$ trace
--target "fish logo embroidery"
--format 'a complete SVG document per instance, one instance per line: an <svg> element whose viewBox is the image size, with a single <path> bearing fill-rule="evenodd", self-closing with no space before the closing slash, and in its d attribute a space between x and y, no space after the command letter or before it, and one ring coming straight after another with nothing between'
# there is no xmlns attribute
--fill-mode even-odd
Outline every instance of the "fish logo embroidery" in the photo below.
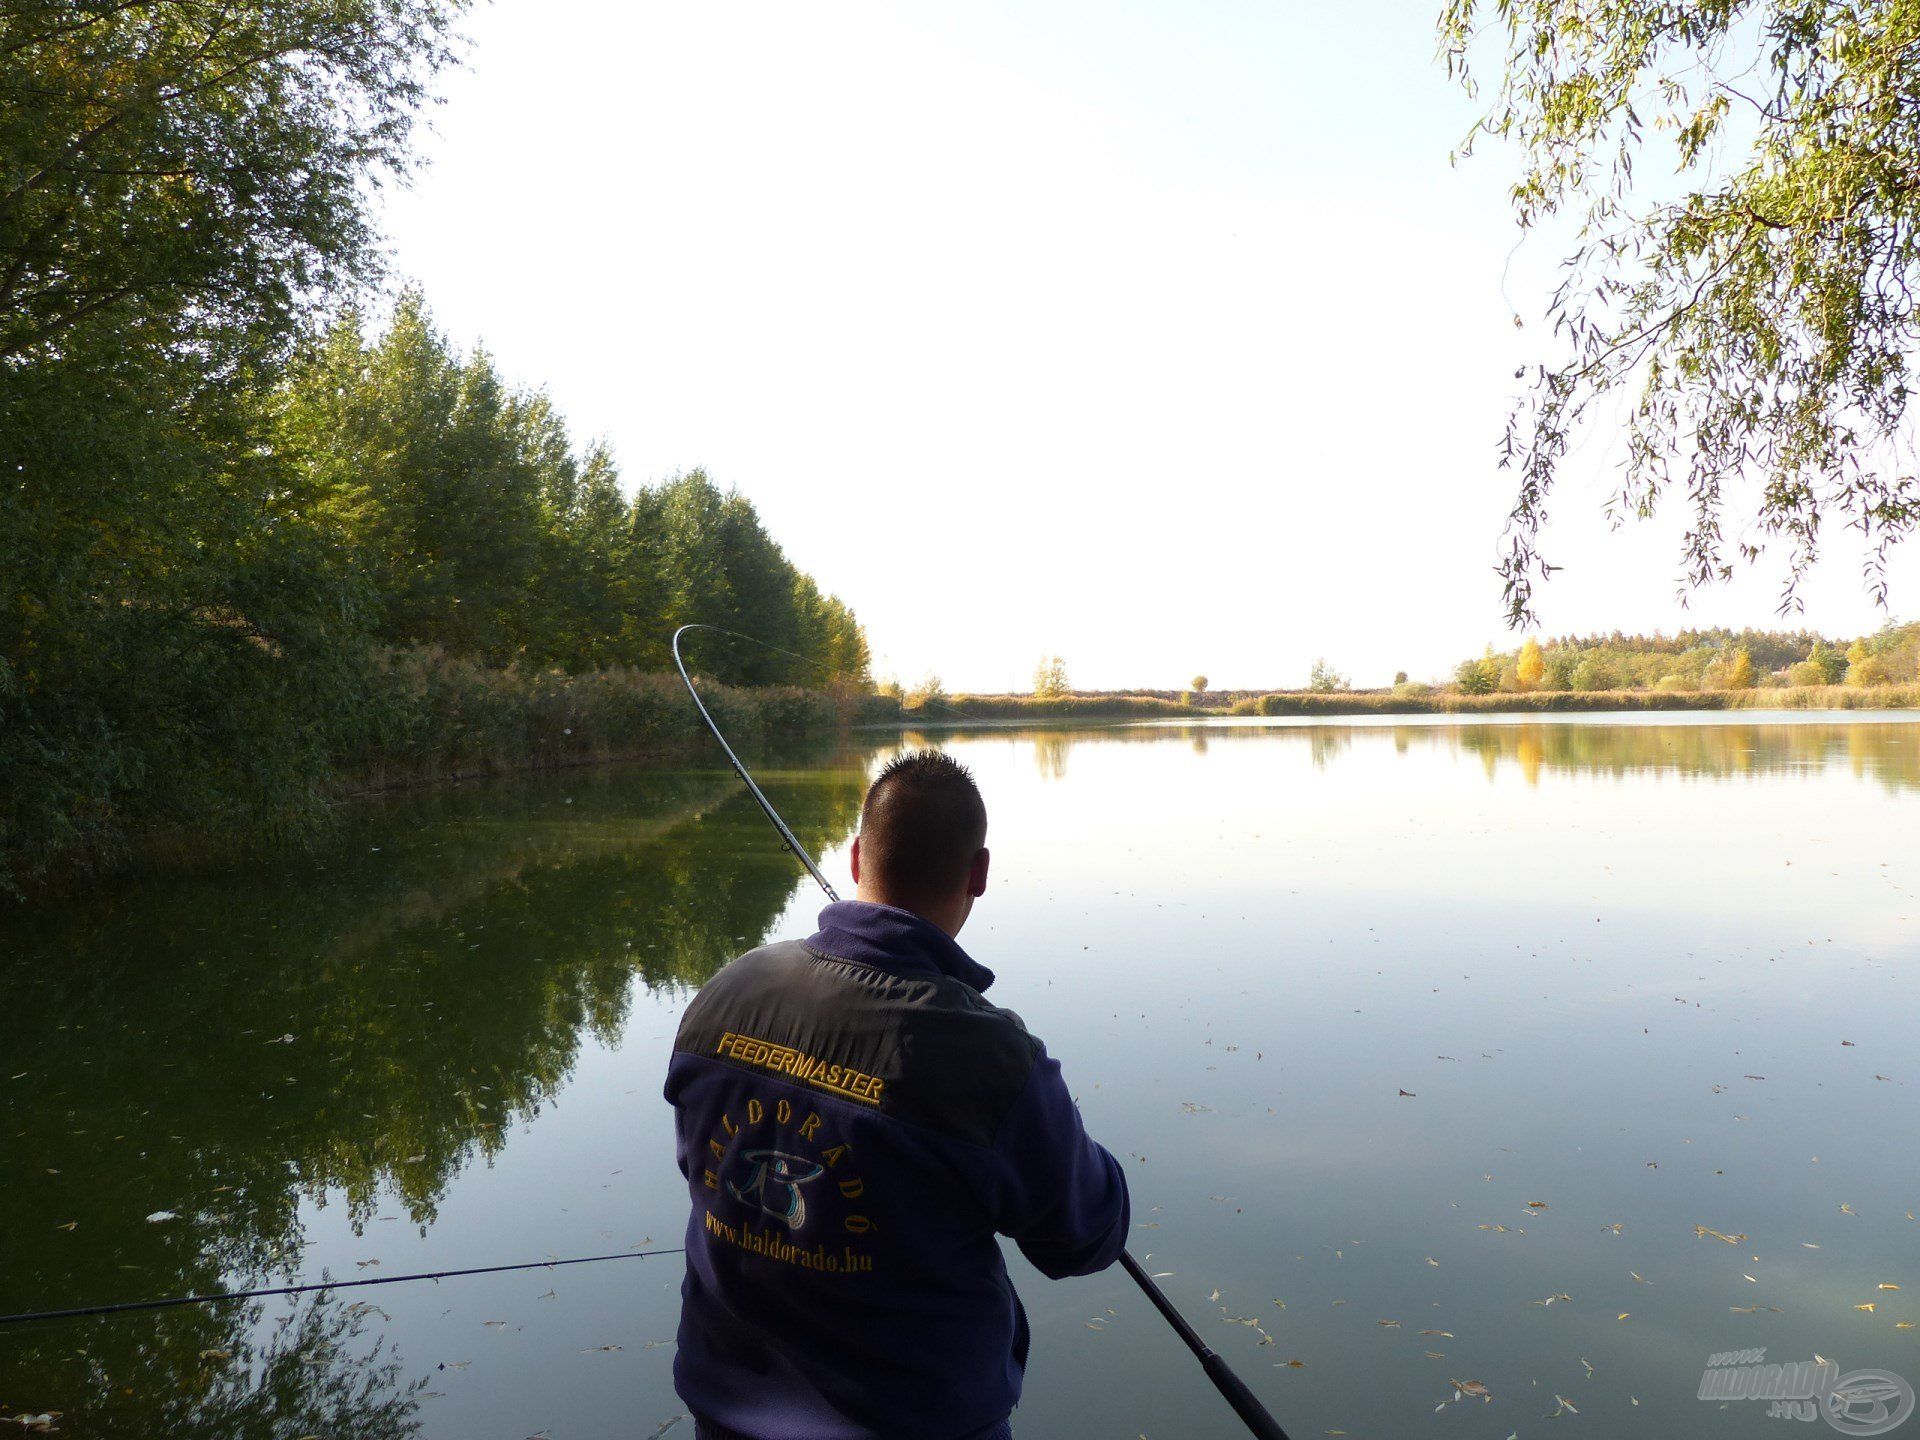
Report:
<svg viewBox="0 0 1920 1440"><path fill-rule="evenodd" d="M771 1149L743 1151L740 1162L751 1170L748 1183L742 1187L729 1178L726 1188L736 1199L757 1205L760 1211L781 1221L790 1231L797 1232L805 1225L807 1210L802 1187L820 1176L826 1167L807 1158Z"/></svg>

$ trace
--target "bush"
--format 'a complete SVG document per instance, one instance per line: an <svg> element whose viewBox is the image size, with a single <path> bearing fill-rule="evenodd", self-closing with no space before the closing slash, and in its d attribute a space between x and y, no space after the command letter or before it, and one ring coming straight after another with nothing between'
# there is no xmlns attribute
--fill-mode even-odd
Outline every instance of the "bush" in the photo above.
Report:
<svg viewBox="0 0 1920 1440"><path fill-rule="evenodd" d="M1688 692L1695 688L1685 677L1675 674L1668 674L1661 677L1653 687L1656 692L1667 694Z"/></svg>

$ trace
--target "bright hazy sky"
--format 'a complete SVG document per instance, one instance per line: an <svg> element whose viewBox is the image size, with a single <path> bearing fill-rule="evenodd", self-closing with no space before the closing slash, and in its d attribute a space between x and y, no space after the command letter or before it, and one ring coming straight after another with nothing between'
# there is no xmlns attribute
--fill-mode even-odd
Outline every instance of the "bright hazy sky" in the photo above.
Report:
<svg viewBox="0 0 1920 1440"><path fill-rule="evenodd" d="M939 674L951 688L1026 688L1038 655L1060 653L1079 687L1300 684L1321 654L1362 684L1437 676L1504 633L1494 559L1512 488L1494 461L1516 364L1548 356L1540 302L1557 254L1518 239L1503 197L1512 159L1491 148L1454 170L1447 157L1474 112L1433 59L1434 0L1347 5L1215 0L691 5L640 0L498 0L473 14L468 67L445 80L421 177L386 205L395 275L420 281L441 324L461 344L484 341L510 377L549 388L580 439L607 438L632 484L697 466L750 497L794 561L851 604L869 629L880 674ZM1546 632L1772 623L1779 565L1678 606L1676 524L1608 533L1599 509L1619 453L1596 440L1568 461L1548 553L1567 566L1540 598ZM1805 623L1850 635L1882 622L1859 584L1855 547L1836 529ZM1898 563L1893 605L1920 612L1920 554Z"/></svg>

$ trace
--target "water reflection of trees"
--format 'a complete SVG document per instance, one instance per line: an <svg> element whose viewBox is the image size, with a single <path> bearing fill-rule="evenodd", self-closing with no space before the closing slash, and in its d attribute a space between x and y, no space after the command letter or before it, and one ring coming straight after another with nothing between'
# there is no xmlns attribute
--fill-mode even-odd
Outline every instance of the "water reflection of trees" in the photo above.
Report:
<svg viewBox="0 0 1920 1440"><path fill-rule="evenodd" d="M1208 745L1283 744L1306 745L1313 765L1321 768L1371 744L1389 744L1402 756L1417 750L1447 749L1476 756L1492 777L1509 764L1531 785L1547 773L1623 776L1651 772L1722 778L1776 774L1842 764L1858 777L1876 779L1893 789L1920 788L1920 724L1868 720L1848 723L1606 724L1527 722L1510 724L1282 725L1136 724L1018 730L1019 739L1031 741L1043 778L1062 778L1076 746L1163 743L1172 737L1185 738L1197 755L1206 755ZM935 737L935 743L979 738L983 731L958 728Z"/></svg>
<svg viewBox="0 0 1920 1440"><path fill-rule="evenodd" d="M1761 724L1660 726L1549 725L1469 726L1443 732L1429 731L1428 736L1479 756L1492 777L1502 766L1513 765L1528 784L1537 784L1543 773L1625 776L1652 772L1725 779L1809 771L1842 764L1857 777L1874 778L1893 790L1920 787L1920 725L1863 723L1844 725L1765 725Z"/></svg>
<svg viewBox="0 0 1920 1440"><path fill-rule="evenodd" d="M424 1224L461 1167L497 1151L515 1124L537 1115L566 1078L586 1038L618 1035L635 986L692 986L765 933L792 896L799 872L729 774L602 772L409 799L359 816L337 851L272 874L169 880L10 923L0 935L0 1008L9 1034L0 1115L7 1137L5 1225L0 1225L0 1311L239 1286L299 1270L301 1200L343 1196L357 1225L387 1192ZM74 1333L15 1332L0 1355L5 1400L17 1406L36 1394L101 1397L145 1416L120 1434L231 1435L272 1433L402 1435L409 1429L390 1384L325 1391L337 1413L285 1428L304 1402L290 1391L251 1420L283 1369L319 1405L346 1311L312 1307L275 1342L301 1351L288 1369L248 1346L238 1318L202 1310ZM838 844L854 826L866 772L856 764L762 773L762 783L810 849Z"/></svg>

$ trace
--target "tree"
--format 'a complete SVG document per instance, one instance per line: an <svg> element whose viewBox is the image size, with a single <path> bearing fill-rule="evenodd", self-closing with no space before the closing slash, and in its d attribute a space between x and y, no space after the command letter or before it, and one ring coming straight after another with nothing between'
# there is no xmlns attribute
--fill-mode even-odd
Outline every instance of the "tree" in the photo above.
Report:
<svg viewBox="0 0 1920 1440"><path fill-rule="evenodd" d="M1752 689L1756 681L1756 672L1749 652L1743 647L1732 647L1721 656L1710 669L1709 677L1719 689Z"/></svg>
<svg viewBox="0 0 1920 1440"><path fill-rule="evenodd" d="M1316 660L1311 668L1308 687L1310 691L1320 693L1345 692L1351 688L1348 678L1333 668L1324 657Z"/></svg>
<svg viewBox="0 0 1920 1440"><path fill-rule="evenodd" d="M1408 672L1403 669L1395 672L1393 683L1398 686L1408 683Z"/></svg>
<svg viewBox="0 0 1920 1440"><path fill-rule="evenodd" d="M1873 652L1868 642L1864 638L1855 641L1847 653L1848 664L1846 674L1847 683L1858 686L1868 686L1887 683L1890 677L1885 662Z"/></svg>
<svg viewBox="0 0 1920 1440"><path fill-rule="evenodd" d="M106 856L136 827L182 821L295 828L318 821L332 737L360 699L361 639L371 618L369 587L305 506L292 467L267 441L260 396L327 287L346 288L378 270L369 218L378 181L407 167L406 138L459 6L434 0L281 0L271 5L75 4L70 0L11 0L0 22L0 469L8 478L0 532L0 888L67 855Z"/></svg>
<svg viewBox="0 0 1920 1440"><path fill-rule="evenodd" d="M1033 678L1033 694L1040 698L1055 698L1069 694L1071 687L1063 658L1056 655L1042 657L1036 666Z"/></svg>
<svg viewBox="0 0 1920 1440"><path fill-rule="evenodd" d="M1190 680L1189 689L1197 694L1205 693L1208 688L1208 677L1203 674L1197 674Z"/></svg>
<svg viewBox="0 0 1920 1440"><path fill-rule="evenodd" d="M1546 675L1546 665L1542 649L1535 637L1529 636L1521 647L1516 663L1516 675L1519 688L1530 691L1539 687Z"/></svg>
<svg viewBox="0 0 1920 1440"><path fill-rule="evenodd" d="M1609 506L1615 517L1651 515L1677 488L1692 511L1683 542L1684 588L1724 578L1777 537L1789 555L1782 609L1797 608L1799 584L1816 557L1823 520L1844 520L1867 536L1866 586L1884 604L1886 552L1920 524L1920 480L1895 468L1891 452L1908 419L1909 358L1920 344L1920 313L1910 300L1920 269L1920 192L1911 158L1920 146L1920 15L1907 0L1538 0L1528 5L1449 0L1439 26L1450 72L1475 89L1468 53L1482 30L1504 37L1498 80L1476 134L1517 142L1524 160L1512 199L1523 231L1571 210L1580 236L1547 316L1566 348L1533 371L1526 395L1510 415L1502 456L1519 478L1501 568L1510 623L1533 619L1534 586L1553 570L1537 549L1552 490L1576 433L1612 395L1627 390L1625 470ZM1680 178L1649 194L1636 186L1643 165L1649 132L1670 135ZM1728 513L1727 495L1755 480L1759 501L1750 518Z"/></svg>
<svg viewBox="0 0 1920 1440"><path fill-rule="evenodd" d="M1831 685L1839 683L1848 670L1848 657L1837 652L1822 639L1816 639L1810 651L1806 662L1816 668L1820 678L1814 683Z"/></svg>
<svg viewBox="0 0 1920 1440"><path fill-rule="evenodd" d="M0 49L0 146L7 177L0 203L0 362L65 354L81 329L113 328L135 344L201 358L209 381L228 375L263 343L277 351L316 294L369 276L377 264L370 219L375 181L409 167L409 133L432 74L451 59L447 42L460 0L283 0L270 4L210 6L179 0L142 4L74 4L72 0L10 0Z"/></svg>
<svg viewBox="0 0 1920 1440"><path fill-rule="evenodd" d="M1575 665L1571 677L1571 689L1582 692L1602 691L1614 688L1616 681L1612 671L1601 658L1589 656L1582 659Z"/></svg>
<svg viewBox="0 0 1920 1440"><path fill-rule="evenodd" d="M1497 686L1499 670L1498 663L1489 646L1485 655L1481 658L1464 661L1456 668L1456 684L1461 693L1473 695L1493 693Z"/></svg>

